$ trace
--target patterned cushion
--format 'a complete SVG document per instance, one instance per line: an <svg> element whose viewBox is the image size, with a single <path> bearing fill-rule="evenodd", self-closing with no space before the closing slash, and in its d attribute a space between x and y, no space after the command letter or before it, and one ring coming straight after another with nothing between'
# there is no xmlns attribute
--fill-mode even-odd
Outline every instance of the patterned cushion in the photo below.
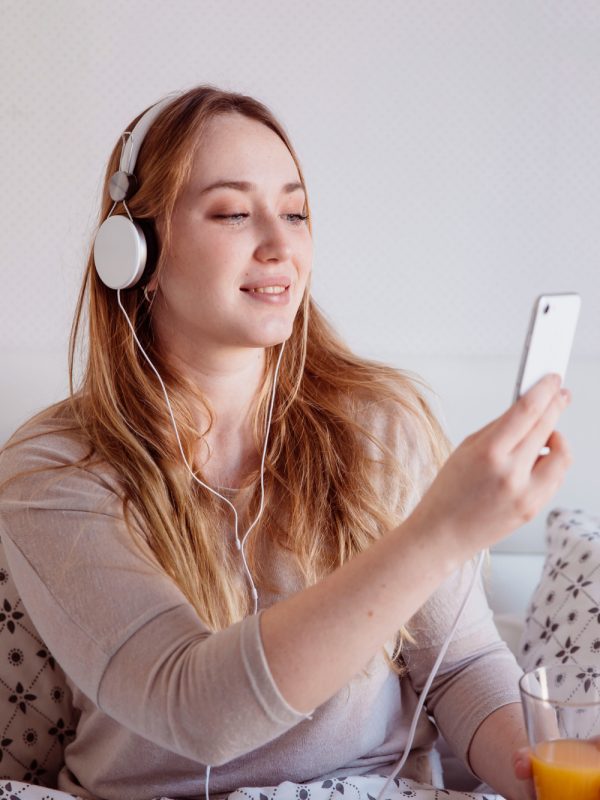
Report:
<svg viewBox="0 0 600 800"><path fill-rule="evenodd" d="M518 661L525 671L544 665L575 663L600 672L600 516L593 516L582 511L557 508L549 513L546 522L546 538L547 552L541 578L527 610L525 629L519 645Z"/></svg>
<svg viewBox="0 0 600 800"><path fill-rule="evenodd" d="M33 784L18 782L13 780L9 781L0 780L0 800L72 800L73 797L78 800L77 796L54 789L50 789Z"/></svg>
<svg viewBox="0 0 600 800"><path fill-rule="evenodd" d="M72 704L72 694L66 683L65 675L42 641L22 603L8 569L3 546L0 539L0 778L56 788L57 776L64 762L63 752L66 744L73 738L79 714Z"/></svg>

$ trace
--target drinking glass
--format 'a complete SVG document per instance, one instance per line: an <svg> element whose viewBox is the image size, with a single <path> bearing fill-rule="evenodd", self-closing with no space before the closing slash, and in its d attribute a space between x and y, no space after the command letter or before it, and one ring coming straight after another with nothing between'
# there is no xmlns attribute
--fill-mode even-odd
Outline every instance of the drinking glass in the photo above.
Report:
<svg viewBox="0 0 600 800"><path fill-rule="evenodd" d="M524 674L519 682L522 703L530 747L534 782L538 800L600 800L600 666L580 666L571 664L540 667Z"/></svg>

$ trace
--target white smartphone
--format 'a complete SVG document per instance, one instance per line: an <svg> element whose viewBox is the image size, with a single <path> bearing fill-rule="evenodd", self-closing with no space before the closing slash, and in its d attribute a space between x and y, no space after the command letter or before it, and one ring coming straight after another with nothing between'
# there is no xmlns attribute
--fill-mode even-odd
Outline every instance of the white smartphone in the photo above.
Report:
<svg viewBox="0 0 600 800"><path fill-rule="evenodd" d="M581 296L576 293L541 294L534 302L514 392L513 403L547 373L559 373L563 385L565 377L581 305ZM540 455L547 455L551 450L546 446L540 451Z"/></svg>
<svg viewBox="0 0 600 800"><path fill-rule="evenodd" d="M576 293L541 294L534 302L516 383L513 403L547 373L560 373L563 384L565 377L581 305L581 296Z"/></svg>

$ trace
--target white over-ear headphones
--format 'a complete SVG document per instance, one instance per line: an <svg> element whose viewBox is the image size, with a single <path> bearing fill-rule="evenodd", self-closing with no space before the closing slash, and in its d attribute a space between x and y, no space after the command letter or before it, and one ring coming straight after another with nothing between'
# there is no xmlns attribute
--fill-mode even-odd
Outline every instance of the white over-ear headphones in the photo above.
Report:
<svg viewBox="0 0 600 800"><path fill-rule="evenodd" d="M124 142L118 171L112 175L109 185L109 193L114 202L108 217L101 225L96 235L93 248L96 271L104 284L113 289L125 289L148 281L155 267L158 251L153 222L148 220L133 219L125 202L137 191L138 185L134 172L137 159L144 138L156 118L181 92L176 92L168 95L149 109L139 120L131 132L127 131L123 133ZM118 202L122 202L128 215L111 215Z"/></svg>

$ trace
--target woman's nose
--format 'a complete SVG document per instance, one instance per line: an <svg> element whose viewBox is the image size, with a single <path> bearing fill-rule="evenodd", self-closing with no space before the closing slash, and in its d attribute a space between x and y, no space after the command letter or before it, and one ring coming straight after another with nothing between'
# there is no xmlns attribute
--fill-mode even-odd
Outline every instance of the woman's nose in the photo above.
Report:
<svg viewBox="0 0 600 800"><path fill-rule="evenodd" d="M285 261L291 258L293 250L288 237L285 232L278 228L276 224L267 224L261 230L260 240L256 250L256 256L259 260L266 261L276 260L277 261Z"/></svg>

